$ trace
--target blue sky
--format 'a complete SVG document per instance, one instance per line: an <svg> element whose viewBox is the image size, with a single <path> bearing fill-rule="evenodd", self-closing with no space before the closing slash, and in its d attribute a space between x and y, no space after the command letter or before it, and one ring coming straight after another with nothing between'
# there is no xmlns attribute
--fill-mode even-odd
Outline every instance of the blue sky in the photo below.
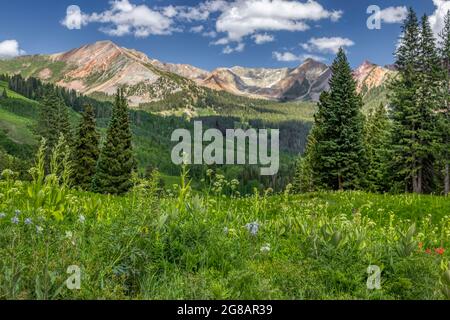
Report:
<svg viewBox="0 0 450 320"><path fill-rule="evenodd" d="M401 25L399 19L404 7L413 6L419 15L427 14L433 17L434 28L438 30L442 13L450 8L450 1L442 0L295 0L235 0L226 2L222 0L196 1L166 0L17 0L2 2L0 13L0 57L3 49L11 55L61 52L100 40L109 39L122 46L139 50L151 57L165 62L186 63L209 70L222 66L227 67L238 65L250 67L294 67L309 55L329 63L338 45L345 45L351 64L355 67L367 59L381 65L393 63L393 56ZM368 18L367 9L372 4L378 5L382 11L381 30L369 30L365 24ZM74 5L69 11L67 16L67 8Z"/></svg>

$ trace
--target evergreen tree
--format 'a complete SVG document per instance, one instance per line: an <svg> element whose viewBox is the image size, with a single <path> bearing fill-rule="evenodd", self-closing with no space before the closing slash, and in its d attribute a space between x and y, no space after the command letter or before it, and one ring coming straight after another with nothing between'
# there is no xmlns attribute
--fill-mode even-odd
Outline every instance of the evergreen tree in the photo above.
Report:
<svg viewBox="0 0 450 320"><path fill-rule="evenodd" d="M74 149L74 184L85 190L91 190L93 178L94 177L99 156L99 142L100 136L96 130L95 114L91 105L85 105L82 119L78 129L77 138L75 142Z"/></svg>
<svg viewBox="0 0 450 320"><path fill-rule="evenodd" d="M363 175L365 159L365 152L363 144L363 130L364 120L361 112L362 104L362 99L356 92L356 86L348 60L343 49L341 47L331 67L333 75L330 81L330 93L323 92L318 105L318 112L315 116L314 143L311 152L311 166L316 186L334 190L355 189L360 188L363 182Z"/></svg>
<svg viewBox="0 0 450 320"><path fill-rule="evenodd" d="M312 192L316 190L314 175L312 168L312 164L314 160L313 157L314 154L313 149L315 145L315 127L313 127L310 134L309 133L305 154L298 159L295 170L295 175L293 181L293 191L297 193L301 193Z"/></svg>
<svg viewBox="0 0 450 320"><path fill-rule="evenodd" d="M41 107L39 113L38 126L37 131L40 136L46 139L49 152L51 151L56 144L61 134L63 134L67 141L70 139L70 127L68 117L68 110L61 98L52 92L47 92L44 96L40 103Z"/></svg>
<svg viewBox="0 0 450 320"><path fill-rule="evenodd" d="M94 191L101 193L112 194L122 194L128 191L132 184L131 179L132 171L134 167L134 161L132 151L132 137L129 118L127 101L123 91L119 89L117 93L113 113L107 132L106 140L101 151L93 186Z"/></svg>
<svg viewBox="0 0 450 320"><path fill-rule="evenodd" d="M396 65L400 75L393 83L392 88L391 102L393 123L391 171L397 183L397 189L419 193L431 191L433 180L433 142L435 130L434 111L439 104L441 97L439 93L440 83L442 74L439 70L440 64L432 31L427 16L423 17L420 28L415 12L410 9L404 25L401 42L396 54L397 58Z"/></svg>
<svg viewBox="0 0 450 320"><path fill-rule="evenodd" d="M4 89L3 87L2 98L7 99L8 97L8 95L5 87Z"/></svg>
<svg viewBox="0 0 450 320"><path fill-rule="evenodd" d="M57 115L58 127L59 132L64 136L68 144L72 147L74 143L73 135L72 130L69 119L69 109L66 105L62 97L58 95L57 99L58 103L58 111Z"/></svg>
<svg viewBox="0 0 450 320"><path fill-rule="evenodd" d="M444 72L443 75L443 85L444 89L443 100L444 106L442 110L438 110L438 132L440 132L437 150L437 154L443 165L443 169L444 177L443 182L444 186L443 190L445 195L450 194L450 169L449 171L450 163L450 11L448 11L444 21L444 27L440 35L440 55Z"/></svg>
<svg viewBox="0 0 450 320"><path fill-rule="evenodd" d="M387 164L389 157L389 152L390 134L391 126L386 109L381 103L376 109L370 111L365 125L364 136L364 141L368 163L366 175L367 189L372 192L381 192L388 191L388 169Z"/></svg>

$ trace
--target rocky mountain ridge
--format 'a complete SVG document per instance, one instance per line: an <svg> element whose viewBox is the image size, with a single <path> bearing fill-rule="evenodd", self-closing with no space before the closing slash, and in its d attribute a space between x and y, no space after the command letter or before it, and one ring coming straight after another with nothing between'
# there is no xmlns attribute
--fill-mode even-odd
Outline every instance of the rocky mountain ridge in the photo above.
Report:
<svg viewBox="0 0 450 320"><path fill-rule="evenodd" d="M113 95L118 87L126 87L131 106L135 106L154 101L160 101L176 93L185 92L187 99L195 100L195 94L206 88L223 91L236 95L253 98L286 101L317 101L322 91L330 89L328 83L331 76L331 68L325 64L308 58L296 68L248 68L237 66L230 68L219 68L211 72L186 64L172 64L149 58L145 53L121 47L110 41L100 41L65 52L51 55L23 56L10 61L0 61L0 72L11 73L20 73L25 76L33 76L85 94L98 94ZM384 84L395 72L387 68L376 65L366 61L354 71L358 91L363 94Z"/></svg>

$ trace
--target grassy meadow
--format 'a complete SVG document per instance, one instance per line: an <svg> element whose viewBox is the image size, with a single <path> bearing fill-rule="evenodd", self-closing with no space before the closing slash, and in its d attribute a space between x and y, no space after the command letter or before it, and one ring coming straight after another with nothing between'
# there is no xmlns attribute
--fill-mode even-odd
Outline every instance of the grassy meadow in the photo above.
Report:
<svg viewBox="0 0 450 320"><path fill-rule="evenodd" d="M243 197L235 192L238 182L228 180L208 170L209 188L200 193L191 189L187 169L183 170L177 185L164 191L158 187L159 175L156 171L148 180L134 179L134 188L125 196L106 196L82 192L69 188L66 178L70 168L67 161L56 161L59 155L55 152L50 165L51 173L45 177L43 148L31 172L32 182L20 182L9 169L2 172L0 186L0 299L442 299L449 298L448 268L450 239L450 202L448 198L419 195L377 195L360 192L318 193L291 195L288 187L284 193L272 195L271 190ZM381 289L369 290L367 284L369 265L377 265L381 271ZM69 290L65 282L71 275L71 265L81 269L80 289Z"/></svg>

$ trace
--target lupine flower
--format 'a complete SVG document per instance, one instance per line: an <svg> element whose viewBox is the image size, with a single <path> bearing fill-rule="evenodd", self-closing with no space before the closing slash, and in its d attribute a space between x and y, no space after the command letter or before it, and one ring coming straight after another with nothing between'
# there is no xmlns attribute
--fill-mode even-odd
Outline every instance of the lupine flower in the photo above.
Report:
<svg viewBox="0 0 450 320"><path fill-rule="evenodd" d="M86 219L84 215L80 215L79 217L79 221L80 223L84 223Z"/></svg>
<svg viewBox="0 0 450 320"><path fill-rule="evenodd" d="M73 233L70 231L66 231L65 236L67 239L71 239L73 237Z"/></svg>
<svg viewBox="0 0 450 320"><path fill-rule="evenodd" d="M14 216L11 220L12 223L14 224L18 224L19 222L19 220L17 216Z"/></svg>
<svg viewBox="0 0 450 320"><path fill-rule="evenodd" d="M248 231L249 231L252 236L256 236L259 230L259 224L257 222L254 222L247 224L246 227Z"/></svg>
<svg viewBox="0 0 450 320"><path fill-rule="evenodd" d="M16 211L15 209L15 215L18 216L21 214L21 211L17 209Z"/></svg>
<svg viewBox="0 0 450 320"><path fill-rule="evenodd" d="M437 254L442 255L445 253L445 249L441 247L440 248L436 248L435 251Z"/></svg>
<svg viewBox="0 0 450 320"><path fill-rule="evenodd" d="M265 245L261 247L260 251L262 252L260 253L266 253L270 252L271 249L270 244L265 244Z"/></svg>
<svg viewBox="0 0 450 320"><path fill-rule="evenodd" d="M7 217L6 216L6 214L4 213L0 213L0 219Z"/></svg>
<svg viewBox="0 0 450 320"><path fill-rule="evenodd" d="M38 233L42 233L43 229L41 226L36 226L36 232Z"/></svg>
<svg viewBox="0 0 450 320"><path fill-rule="evenodd" d="M32 219L30 218L26 218L24 223L27 225L31 225L32 223Z"/></svg>
<svg viewBox="0 0 450 320"><path fill-rule="evenodd" d="M229 233L229 229L226 227L225 226L223 230L224 234L228 234Z"/></svg>

